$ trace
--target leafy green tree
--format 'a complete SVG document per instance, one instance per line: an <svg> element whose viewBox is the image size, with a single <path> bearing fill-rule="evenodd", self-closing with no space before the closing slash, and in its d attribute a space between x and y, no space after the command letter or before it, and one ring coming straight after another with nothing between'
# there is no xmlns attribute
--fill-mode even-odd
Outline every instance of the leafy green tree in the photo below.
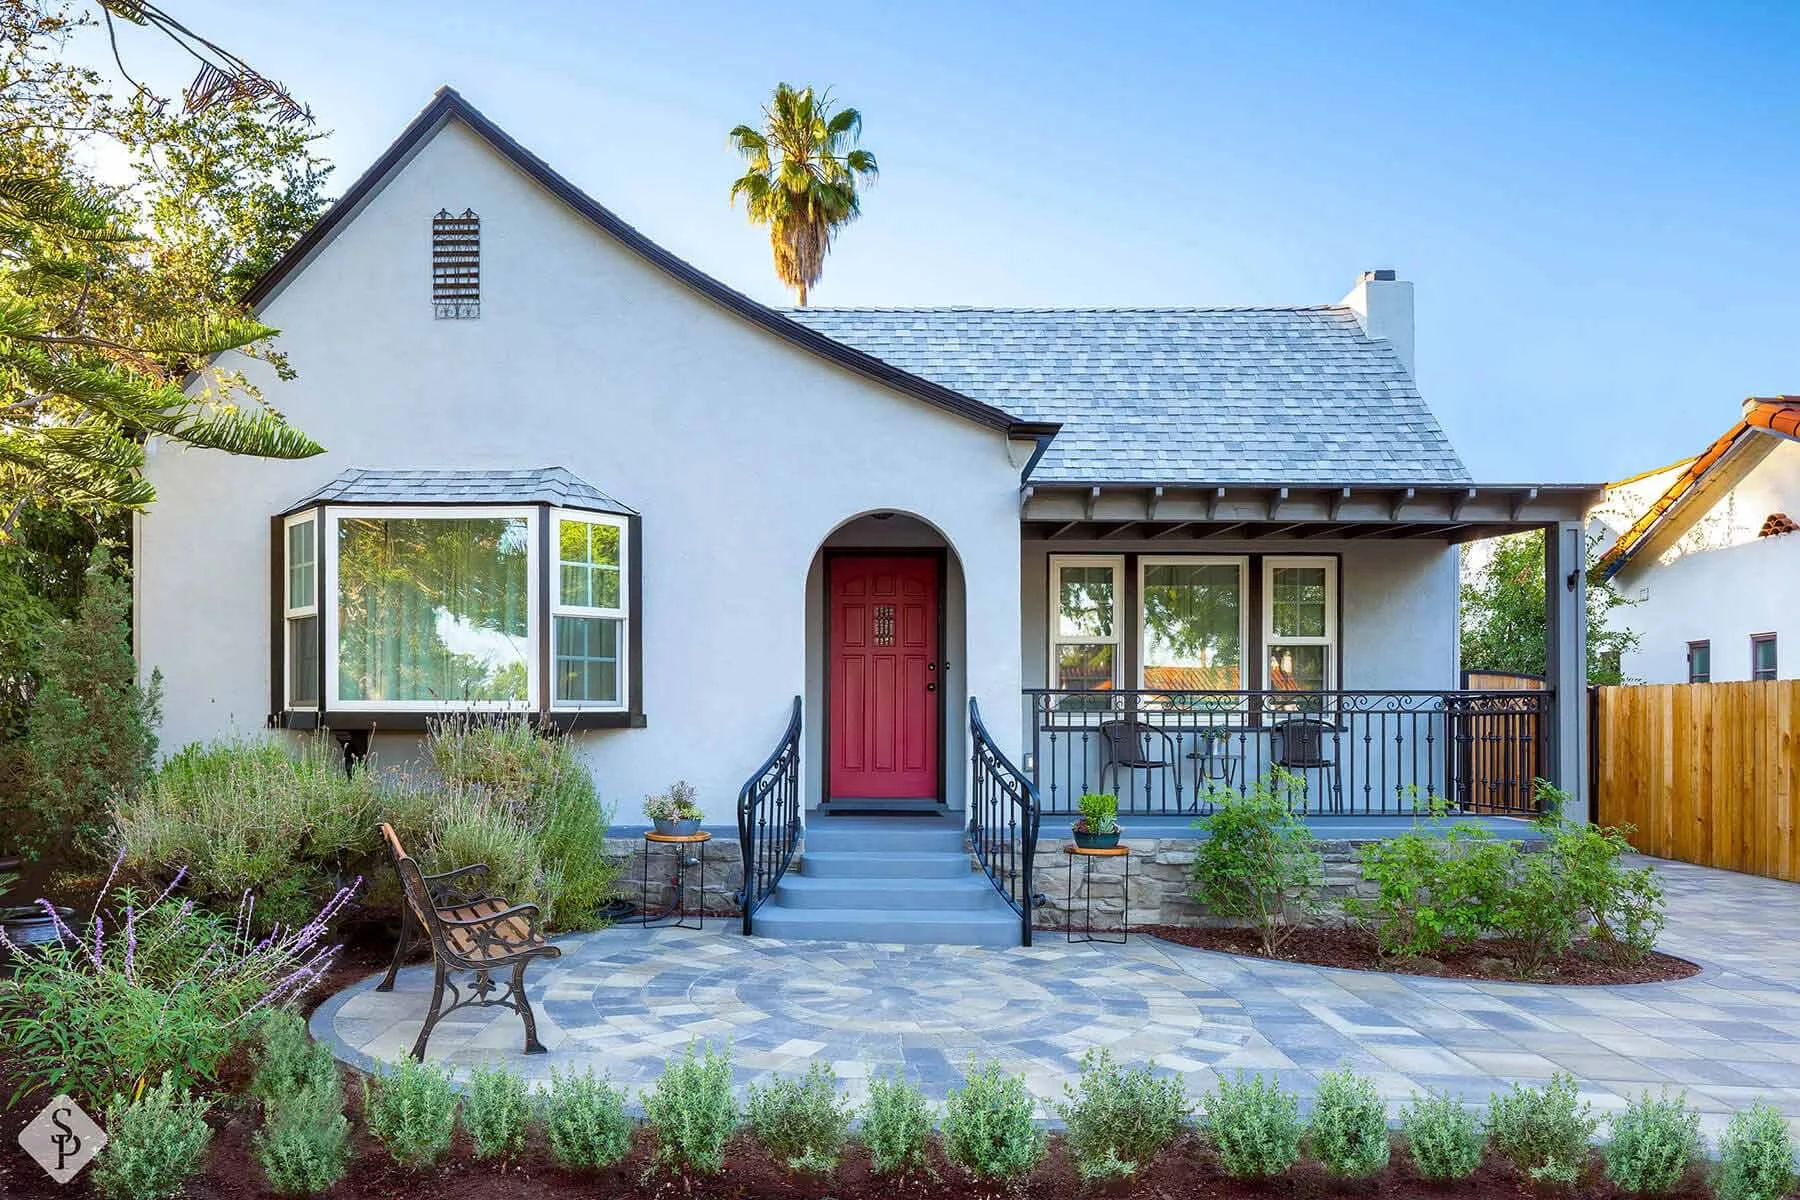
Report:
<svg viewBox="0 0 1800 1200"><path fill-rule="evenodd" d="M143 508L154 494L140 473L145 439L154 436L225 452L284 458L308 457L322 450L266 404L226 352L268 359L283 377L292 373L267 344L276 331L255 321L240 303L250 277L269 263L320 210L326 168L309 149L317 136L294 124L289 110L207 62L179 113L140 87L118 99L100 74L65 61L66 46L95 23L63 0L0 0L0 535L10 530L27 504L47 502L97 514ZM122 185L102 180L88 163L121 154L131 166L132 180ZM133 2L101 9L167 29L158 9Z"/></svg>
<svg viewBox="0 0 1800 1200"><path fill-rule="evenodd" d="M1547 625L1545 607L1544 534L1540 529L1493 540L1491 557L1474 568L1465 563L1461 592L1461 654L1463 669L1543 676L1547 662ZM1610 625L1616 611L1633 603L1607 585L1591 582L1587 590L1587 679L1592 684L1622 683L1621 656L1639 644L1637 633Z"/></svg>
<svg viewBox="0 0 1800 1200"><path fill-rule="evenodd" d="M860 214L859 183L873 182L879 171L874 153L857 147L863 119L855 108L834 108L829 91L817 92L810 86L799 90L784 82L777 85L771 101L762 111L762 129L740 124L729 134L732 145L750 166L731 186L732 205L743 195L751 222L769 227L776 273L785 285L796 290L801 307L822 276L824 261L837 232Z"/></svg>

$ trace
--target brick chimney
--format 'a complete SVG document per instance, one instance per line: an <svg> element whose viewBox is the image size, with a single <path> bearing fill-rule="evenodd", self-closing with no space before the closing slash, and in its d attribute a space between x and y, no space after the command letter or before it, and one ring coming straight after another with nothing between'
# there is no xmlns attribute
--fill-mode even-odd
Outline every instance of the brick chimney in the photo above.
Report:
<svg viewBox="0 0 1800 1200"><path fill-rule="evenodd" d="M1371 338L1387 340L1408 373L1416 378L1414 351L1414 308L1413 283L1396 279L1396 272L1391 269L1364 271L1355 285L1340 303L1354 312L1365 333Z"/></svg>

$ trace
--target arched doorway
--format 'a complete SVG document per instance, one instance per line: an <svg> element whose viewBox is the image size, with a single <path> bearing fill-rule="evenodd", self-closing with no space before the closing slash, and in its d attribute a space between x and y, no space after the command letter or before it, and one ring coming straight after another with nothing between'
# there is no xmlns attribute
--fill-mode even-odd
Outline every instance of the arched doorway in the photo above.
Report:
<svg viewBox="0 0 1800 1200"><path fill-rule="evenodd" d="M816 715L807 727L808 808L842 812L954 811L962 809L966 733L960 715L967 703L964 665L965 585L960 559L943 535L927 521L902 512L872 512L846 521L826 537L815 554L807 580L807 711Z"/></svg>

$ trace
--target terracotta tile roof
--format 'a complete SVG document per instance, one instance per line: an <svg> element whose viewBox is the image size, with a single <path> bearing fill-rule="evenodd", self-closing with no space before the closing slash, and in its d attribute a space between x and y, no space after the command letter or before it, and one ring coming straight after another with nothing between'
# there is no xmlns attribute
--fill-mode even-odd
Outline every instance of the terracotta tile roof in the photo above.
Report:
<svg viewBox="0 0 1800 1200"><path fill-rule="evenodd" d="M1766 519L1758 533L1758 537L1765 538L1800 531L1800 524L1796 522L1786 514L1778 512L1772 514Z"/></svg>

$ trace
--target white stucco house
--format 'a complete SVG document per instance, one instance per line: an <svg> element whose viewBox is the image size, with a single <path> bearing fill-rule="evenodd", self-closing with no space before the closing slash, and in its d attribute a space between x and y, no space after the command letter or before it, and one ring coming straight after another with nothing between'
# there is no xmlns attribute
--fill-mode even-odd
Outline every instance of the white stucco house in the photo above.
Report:
<svg viewBox="0 0 1800 1200"><path fill-rule="evenodd" d="M1800 677L1800 536L1800 450L1800 395L1746 399L1741 418L1697 456L1610 485L1593 518L1605 551L1599 563L1600 574L1635 604L1621 611L1622 620L1641 640L1621 664L1626 677L1661 684Z"/></svg>
<svg viewBox="0 0 1800 1200"><path fill-rule="evenodd" d="M735 828L740 797L804 813L928 811L964 829L1002 893L997 832L1073 808L1083 791L1112 790L1140 826L1165 818L1184 830L1210 786L1239 785L1280 764L1306 777L1309 809L1342 820L1410 815L1420 795L1440 795L1471 813L1529 812L1534 775L1582 789L1582 522L1596 488L1473 482L1413 381L1413 287L1387 271L1366 272L1339 303L1260 308L771 310L653 244L445 88L252 294L299 377L257 376L271 401L328 451L305 462L271 462L155 445L147 468L159 498L136 528L138 659L165 677L165 746L251 729L330 730L354 753L404 754L433 716L470 709L529 714L575 732L603 793L630 823L640 797L681 777L697 784L709 827ZM1460 690L1457 623L1458 545L1533 526L1551 528L1551 676L1544 693L1474 696Z"/></svg>

